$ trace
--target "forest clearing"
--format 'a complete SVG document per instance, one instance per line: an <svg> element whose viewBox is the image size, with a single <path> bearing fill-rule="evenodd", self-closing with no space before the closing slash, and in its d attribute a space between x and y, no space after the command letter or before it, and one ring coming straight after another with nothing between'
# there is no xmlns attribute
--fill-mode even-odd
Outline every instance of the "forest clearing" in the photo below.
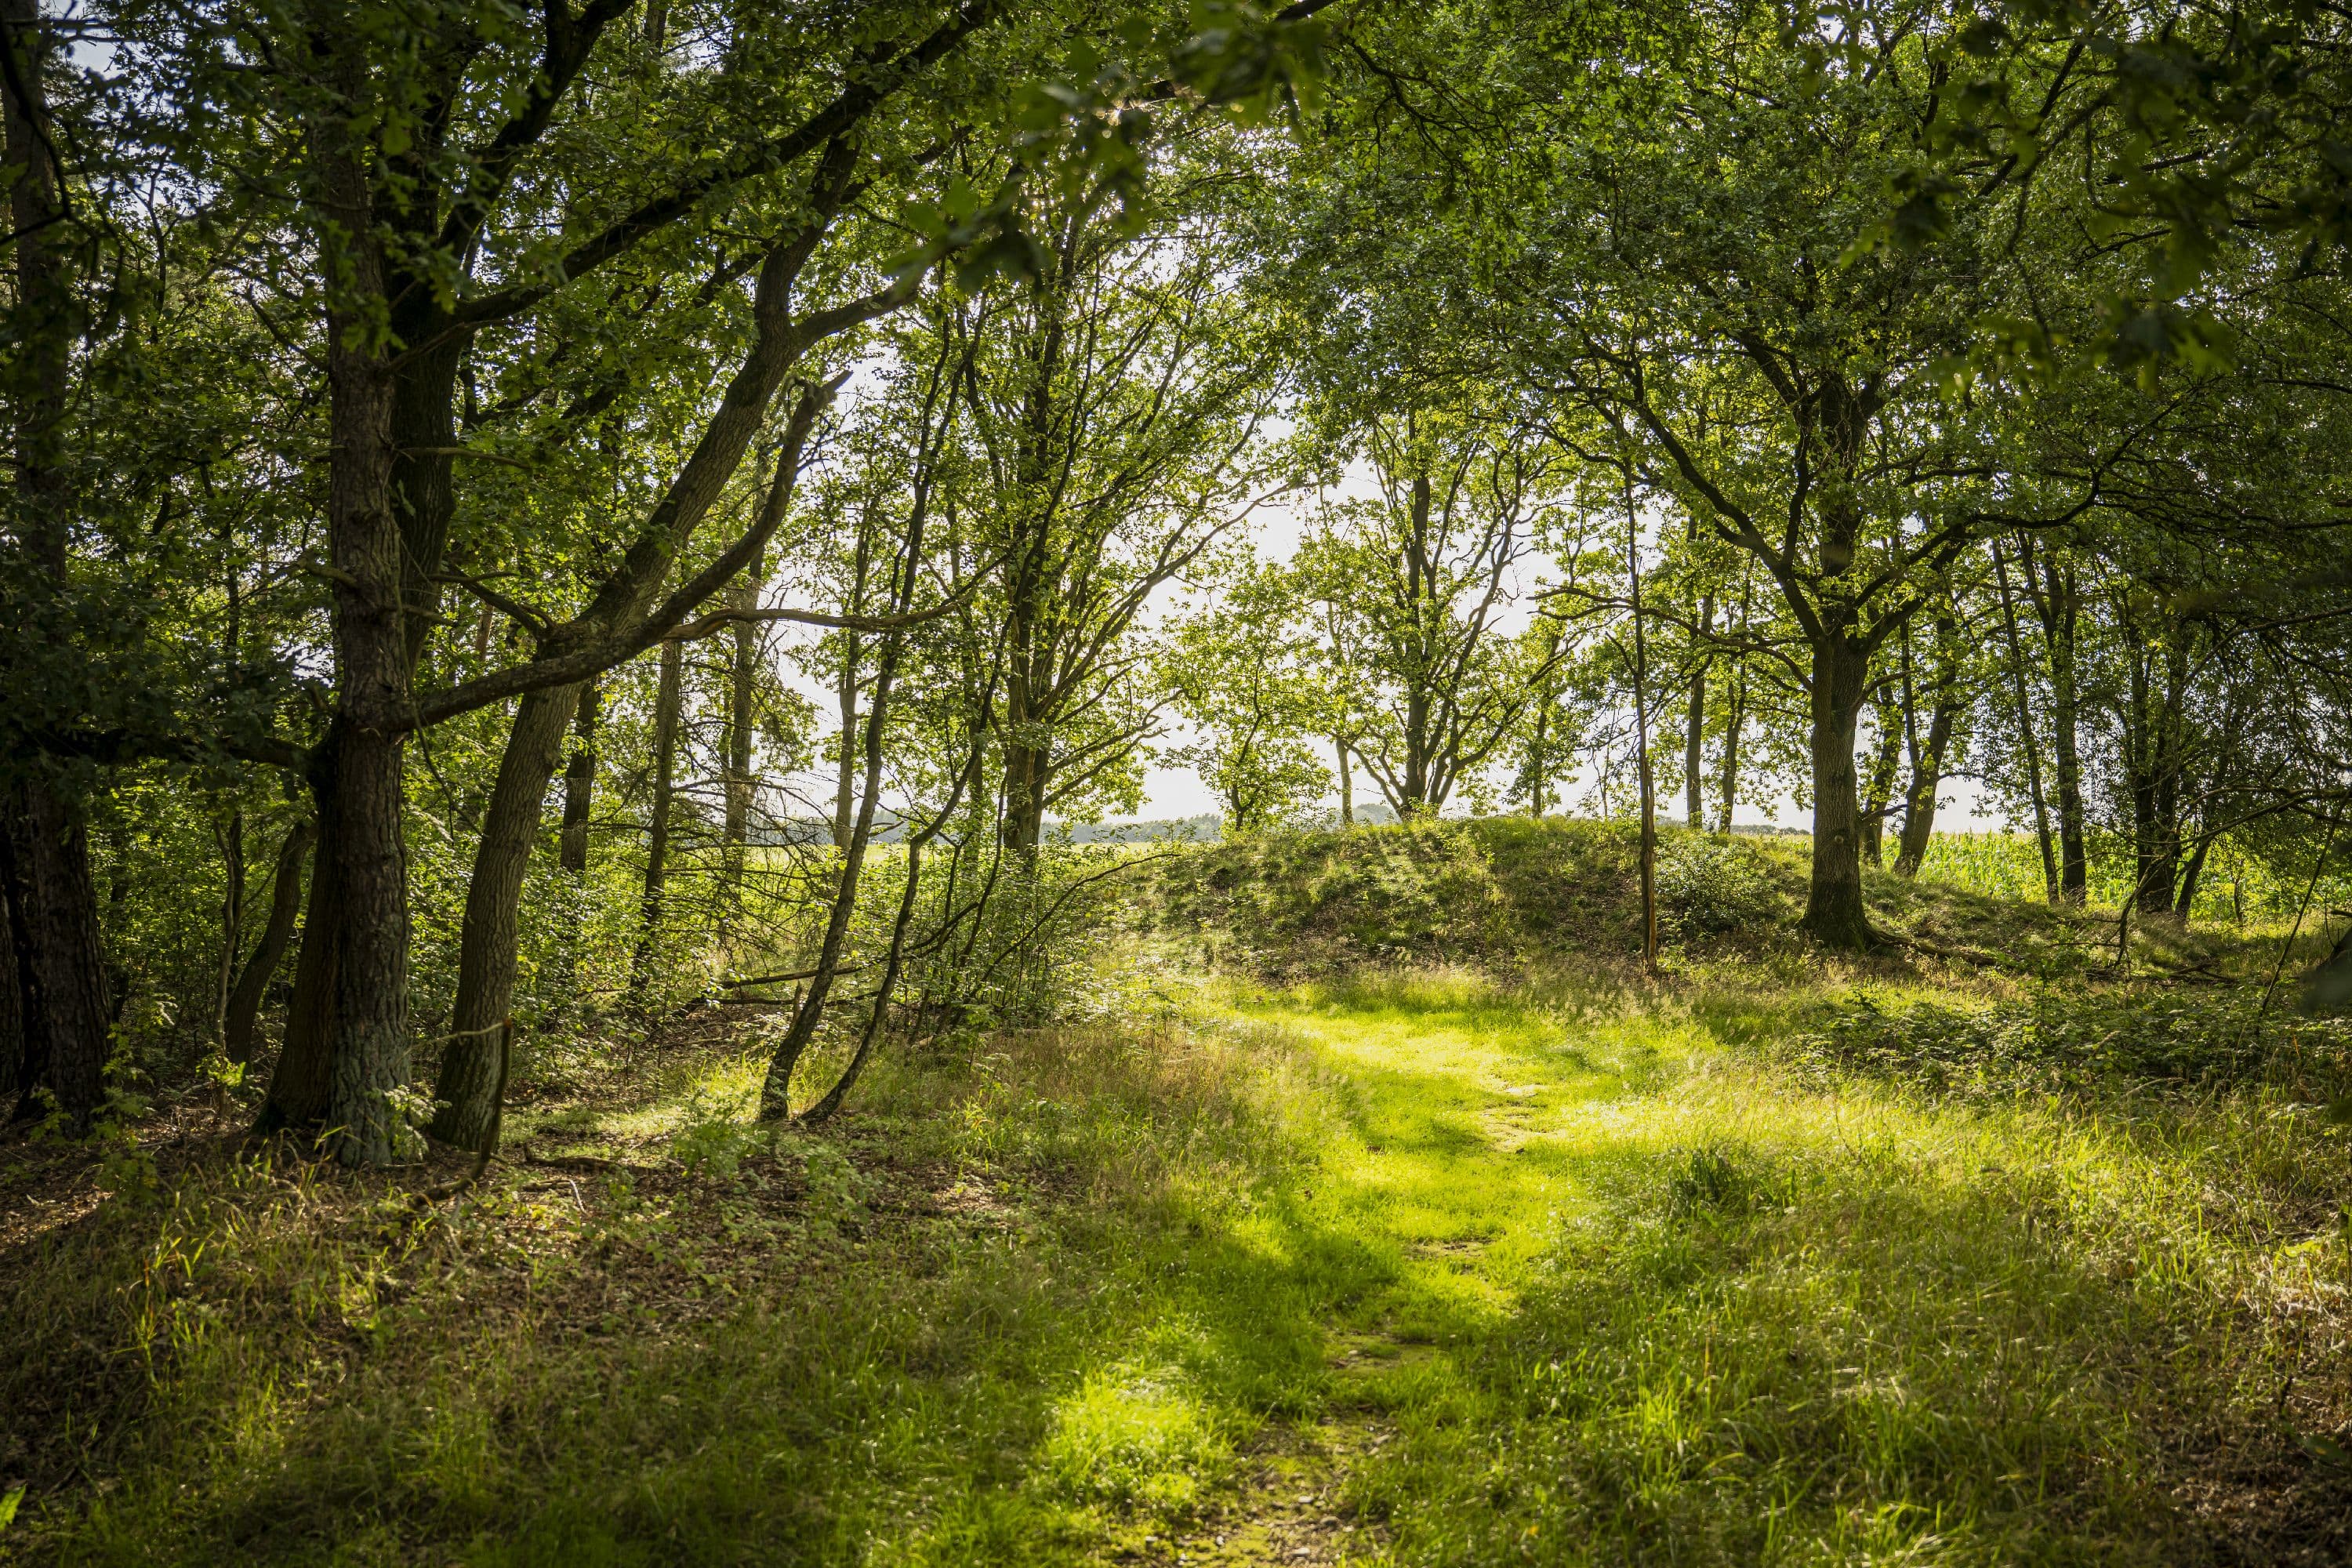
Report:
<svg viewBox="0 0 2352 1568"><path fill-rule="evenodd" d="M417 1175L353 1186L299 1163L251 1159L209 1093L165 1112L99 1215L86 1184L31 1189L66 1236L42 1254L7 1237L0 1282L32 1352L1 1388L16 1461L95 1488L35 1523L43 1550L72 1562L1309 1563L1676 1562L2342 1562L2352 1472L2332 1438L2352 1415L2343 1204L2352 1186L2352 1036L2340 1025L2252 1015L2255 989L2166 981L2188 954L2145 952L2146 977L2088 987L1976 964L1821 961L1790 941L1696 945L1664 977L1554 950L1511 964L1457 917L1415 910L1400 867L1460 880L1460 852L1388 826L1324 854L1389 878L1372 908L1436 956L1416 966L1330 964L1350 910L1327 907L1278 939L1315 976L1206 973L1197 956L1232 933L1188 916L1181 883L1106 949L1091 1019L999 1036L983 1053L877 1062L856 1110L808 1131L754 1120L777 1009L704 1008L640 1046L543 1062L509 1112L505 1154L477 1186L420 1205ZM1920 927L2048 939L2049 911L1927 882L1914 893ZM1612 896L1577 926L1631 925L1630 833L1563 823L1548 834ZM2281 932L2191 942L2226 977L2258 982Z"/></svg>
<svg viewBox="0 0 2352 1568"><path fill-rule="evenodd" d="M2318 0L0 0L0 1563L1880 1564L2352 1563L2352 12Z"/></svg>

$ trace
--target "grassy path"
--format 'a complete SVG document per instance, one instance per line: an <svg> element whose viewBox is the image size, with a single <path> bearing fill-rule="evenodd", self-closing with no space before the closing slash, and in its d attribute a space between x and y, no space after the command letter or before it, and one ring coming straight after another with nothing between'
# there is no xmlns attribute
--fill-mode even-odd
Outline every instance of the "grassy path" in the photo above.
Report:
<svg viewBox="0 0 2352 1568"><path fill-rule="evenodd" d="M821 1564L824 1568L1260 1564L2328 1563L2352 1560L2352 1356L2344 1353L2352 1146L2294 1086L2087 1097L1928 1095L1842 1071L1794 1069L1774 1049L1819 982L1741 972L1638 995L1600 978L1516 987L1444 972L1277 990L1203 982L1167 1020L1001 1037L982 1052L880 1062L855 1114L812 1136L752 1125L764 1021L740 1014L516 1107L511 1157L482 1189L445 1205L218 1151L99 1203L41 1249L0 1253L0 1313L29 1329L18 1362L0 1364L0 1458L36 1482L0 1562L533 1565Z"/></svg>
<svg viewBox="0 0 2352 1568"><path fill-rule="evenodd" d="M2246 1311L2245 1277L2316 1263L2291 1215L2263 1213L2263 1163L2292 1157L2252 1114L2108 1121L2053 1106L1928 1106L1846 1084L1810 1089L1723 1047L1730 1012L1635 1003L1605 991L1506 994L1473 977L1437 976L1255 994L1235 1004L1236 1017L1304 1043L1345 1107L1280 1245L1341 1235L1385 1263L1376 1281L1331 1294L1325 1328L1337 1354L1319 1413L1329 1422L1372 1421L1393 1442L1351 1449L1338 1489L1352 1515L1381 1522L1380 1548L1409 1562L2182 1562L2328 1552L2294 1528L2233 1546L2231 1507L2253 1507L2285 1438L2263 1422L2266 1392L2285 1406L2277 1321ZM2326 1295L2326 1265L2290 1288Z"/></svg>

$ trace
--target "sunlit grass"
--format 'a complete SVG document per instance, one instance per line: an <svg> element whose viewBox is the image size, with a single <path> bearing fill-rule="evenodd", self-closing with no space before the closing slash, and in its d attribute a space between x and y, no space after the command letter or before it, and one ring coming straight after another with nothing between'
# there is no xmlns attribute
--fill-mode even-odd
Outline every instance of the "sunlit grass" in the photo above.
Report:
<svg viewBox="0 0 2352 1568"><path fill-rule="evenodd" d="M2185 1096L1940 1098L1796 1061L1791 1044L1824 1004L1819 977L1724 959L1655 986L1603 968L1499 981L1466 967L1391 972L1286 986L1133 971L1136 1020L999 1037L974 1058L882 1059L851 1119L819 1137L752 1127L760 1042L646 1061L593 1101L528 1109L515 1125L540 1148L601 1151L615 1169L515 1170L437 1215L288 1168L206 1164L56 1245L5 1305L52 1367L96 1366L79 1421L110 1436L91 1463L110 1483L38 1495L0 1550L70 1562L1080 1563L1165 1547L1223 1504L1271 1433L1357 1431L1342 1487L1364 1550L1398 1563L2170 1562L2200 1550L2179 1484L2231 1454L2283 1453L2346 1409L2345 1371L2324 1352L2345 1311L2347 1140L2276 1086ZM1877 1005L1990 1005L2019 983L1875 980Z"/></svg>

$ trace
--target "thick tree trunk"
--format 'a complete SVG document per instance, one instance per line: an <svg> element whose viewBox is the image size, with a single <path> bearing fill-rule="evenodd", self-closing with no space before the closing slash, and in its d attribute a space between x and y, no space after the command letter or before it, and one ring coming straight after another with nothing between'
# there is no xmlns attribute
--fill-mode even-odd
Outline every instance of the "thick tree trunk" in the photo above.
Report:
<svg viewBox="0 0 2352 1568"><path fill-rule="evenodd" d="M652 796L649 809L647 851L640 910L640 933L633 963L629 990L632 997L642 997L648 984L664 925L667 865L674 806L676 751L682 700L682 644L673 639L662 643L655 713Z"/></svg>
<svg viewBox="0 0 2352 1568"><path fill-rule="evenodd" d="M468 887L460 945L457 992L433 1098L443 1103L428 1131L436 1141L471 1151L483 1149L497 1113L495 1091L501 1068L499 1033L512 1008L519 937L519 898L531 850L538 838L543 805L562 749L564 731L580 709L582 688L558 686L522 697L487 809Z"/></svg>
<svg viewBox="0 0 2352 1568"><path fill-rule="evenodd" d="M1352 780L1349 745L1344 738L1334 737L1334 743L1337 761L1340 800L1339 819L1341 826L1351 826L1355 820L1352 797Z"/></svg>
<svg viewBox="0 0 2352 1568"><path fill-rule="evenodd" d="M409 931L404 832L404 738L411 715L408 629L402 592L408 570L392 492L394 387L388 355L375 345L372 310L384 300L382 258L376 247L367 148L352 143L349 125L331 121L312 128L326 216L336 227L320 237L346 283L327 318L330 460L326 536L335 574L332 632L339 712L344 722L335 773L336 806L330 848L341 879L327 1108L339 1158L347 1164L381 1167L394 1158L398 1132L390 1092L406 1086L410 1070L407 980ZM348 78L362 69L350 55L338 64Z"/></svg>
<svg viewBox="0 0 2352 1568"><path fill-rule="evenodd" d="M52 45L36 0L7 0L0 9L0 43L10 58L5 94L5 163L16 269L16 299L10 315L12 359L5 371L13 496L5 520L16 542L5 565L37 596L62 596L68 586L72 495L62 462L75 306L59 246L65 239L60 172L52 162L56 142L42 87ZM41 1080L77 1131L87 1128L100 1096L111 1025L83 805L47 779L31 779L18 786L26 928L39 998Z"/></svg>
<svg viewBox="0 0 2352 1568"><path fill-rule="evenodd" d="M79 804L29 783L17 791L25 930L37 1006L27 1010L40 1022L37 1086L47 1089L74 1129L86 1130L100 1100L111 1025L89 854L87 826Z"/></svg>
<svg viewBox="0 0 2352 1568"><path fill-rule="evenodd" d="M1005 816L1003 837L1005 847L1025 855L1034 853L1042 842L1045 798L1050 774L1050 756L1045 746L1008 743L1005 749Z"/></svg>
<svg viewBox="0 0 2352 1568"><path fill-rule="evenodd" d="M1868 689L1868 658L1858 640L1833 623L1814 644L1810 707L1811 769L1814 821L1808 901L1801 927L1828 946L1861 950L1873 944L1874 937L1863 895L1860 852L1862 832L1855 762L1858 720Z"/></svg>
<svg viewBox="0 0 2352 1568"><path fill-rule="evenodd" d="M251 1059L258 1014L270 982L290 944L301 906L304 865L315 837L314 825L306 819L290 828L277 858L269 911L258 945L237 974L227 1001L223 1029L223 1049L230 1062L244 1063Z"/></svg>

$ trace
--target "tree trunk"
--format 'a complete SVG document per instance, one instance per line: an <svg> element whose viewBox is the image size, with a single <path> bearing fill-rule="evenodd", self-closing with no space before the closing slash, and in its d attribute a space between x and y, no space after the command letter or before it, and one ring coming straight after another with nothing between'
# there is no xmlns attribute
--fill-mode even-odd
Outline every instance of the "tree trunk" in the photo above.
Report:
<svg viewBox="0 0 2352 1568"><path fill-rule="evenodd" d="M2035 598L2043 624L2052 678L2052 704L2060 847L2060 889L2063 901L2078 906L2087 900L2087 854L2081 762L2077 739L2079 717L2076 655L2079 596L2073 567L2062 567L2053 553L2045 552L2041 563L2044 586ZM2030 574L2034 564L2030 559L2024 563Z"/></svg>
<svg viewBox="0 0 2352 1568"><path fill-rule="evenodd" d="M906 939L916 905L919 880L922 844L910 839L907 847L906 879L893 930L883 976L874 998L873 1006L856 1050L831 1089L802 1113L799 1120L811 1124L823 1122L837 1112L857 1080L887 1021L888 1009L902 967Z"/></svg>
<svg viewBox="0 0 2352 1568"><path fill-rule="evenodd" d="M27 855L25 880L29 896L28 923L47 1037L43 1081L75 1130L85 1131L100 1100L111 1025L84 813L79 803L34 784L22 787Z"/></svg>
<svg viewBox="0 0 2352 1568"><path fill-rule="evenodd" d="M1337 760L1340 799L1339 821L1342 826L1352 826L1355 821L1352 800L1352 780L1348 742L1344 738L1335 737L1334 742Z"/></svg>
<svg viewBox="0 0 2352 1568"><path fill-rule="evenodd" d="M322 1123L328 1110L331 1050L341 943L336 935L342 924L341 860L329 847L335 843L334 820L341 808L337 776L345 725L340 716L331 721L326 733L309 757L306 782L312 796L319 846L313 860L301 942L282 1044L255 1131L264 1135L282 1130L309 1131Z"/></svg>
<svg viewBox="0 0 2352 1568"><path fill-rule="evenodd" d="M1958 713L1953 688L1948 686L1936 694L1927 736L1913 772L1906 795L1905 815L1895 868L1896 874L1907 879L1916 875L1931 842L1945 759Z"/></svg>
<svg viewBox="0 0 2352 1568"><path fill-rule="evenodd" d="M37 990L29 966L31 958L19 871L22 833L14 800L0 794L0 1108L8 1108L13 1116L29 1109L28 1098L43 1064L43 1050L37 1039Z"/></svg>
<svg viewBox="0 0 2352 1568"><path fill-rule="evenodd" d="M1686 824L1695 831L1703 827L1703 731L1707 678L1703 668L1691 677L1686 711L1685 746Z"/></svg>
<svg viewBox="0 0 2352 1568"><path fill-rule="evenodd" d="M1905 716L1888 698L1890 686L1881 686L1875 699L1875 713L1878 728L1877 745L1861 808L1859 826L1862 859L1874 868L1883 865L1883 840L1898 767Z"/></svg>
<svg viewBox="0 0 2352 1568"><path fill-rule="evenodd" d="M722 868L724 885L730 899L740 897L745 864L754 784L752 773L754 709L759 639L757 624L747 617L733 623L726 733L727 748L723 778ZM730 605L748 615L758 608L765 580L765 550L761 551L727 597Z"/></svg>
<svg viewBox="0 0 2352 1568"><path fill-rule="evenodd" d="M855 672L855 640L846 638L843 674L836 689L839 715L834 811L831 825L832 840L836 848L846 848L854 822L857 721L857 683Z"/></svg>
<svg viewBox="0 0 2352 1568"><path fill-rule="evenodd" d="M1703 827L1703 742L1708 667L1703 659L1696 665L1691 677L1685 723L1685 821L1694 832ZM1698 623L1702 638L1711 631L1715 604L1712 593L1701 595ZM1691 539L1695 542L1697 536L1696 518L1692 519Z"/></svg>
<svg viewBox="0 0 2352 1568"><path fill-rule="evenodd" d="M301 905L304 864L315 837L315 825L305 819L290 828L278 856L271 892L270 909L258 946L238 973L228 997L223 1031L223 1049L230 1062L244 1063L251 1059L258 1013L270 982L290 943Z"/></svg>
<svg viewBox="0 0 2352 1568"><path fill-rule="evenodd" d="M580 708L583 688L557 686L522 697L497 774L467 887L456 999L434 1095L442 1103L428 1131L440 1142L477 1152L484 1147L497 1112L495 1092L500 1069L499 1030L513 1009L513 988L518 953L520 894L566 730Z"/></svg>
<svg viewBox="0 0 2352 1568"><path fill-rule="evenodd" d="M2177 921L2185 929L2190 921L2194 901L2212 842L2209 836L2198 840L2182 873L2172 913Z"/></svg>
<svg viewBox="0 0 2352 1568"><path fill-rule="evenodd" d="M2042 778L2038 736L2032 720L2022 652L2002 549L1997 538L1991 550L2010 658L2018 739L2025 767L2039 848L2045 877L2046 899L2054 905L2062 900L2061 886Z"/></svg>
<svg viewBox="0 0 2352 1568"><path fill-rule="evenodd" d="M224 888L220 914L221 944L215 979L215 1016L216 1041L226 1053L228 1006L242 944L242 931L247 889L243 811L233 806L225 821L215 825L215 836L223 855Z"/></svg>
<svg viewBox="0 0 2352 1568"><path fill-rule="evenodd" d="M410 1072L407 1003L408 923L404 831L404 739L411 710L408 629L403 602L406 556L392 495L393 380L386 352L376 345L375 312L384 300L383 259L376 247L368 149L353 141L349 124L330 118L311 128L328 228L319 238L331 256L330 274L345 279L327 316L330 459L326 532L334 582L332 631L339 713L344 721L336 769L331 849L341 885L327 1106L339 1159L351 1165L383 1166L394 1158L398 1132L389 1092L405 1087ZM349 41L338 65L354 103L366 100L353 79L364 73Z"/></svg>
<svg viewBox="0 0 2352 1568"><path fill-rule="evenodd" d="M883 764L883 729L901 637L894 632L885 642L866 720L863 791L849 842L844 849L840 873L814 973L763 1079L759 1117L765 1121L790 1116L790 1084L799 1058L813 1039L836 975L856 902L879 795ZM910 584L916 568L911 557L904 569Z"/></svg>
<svg viewBox="0 0 2352 1568"><path fill-rule="evenodd" d="M1744 667L1735 668L1724 734L1720 772L1718 830L1728 835L1733 829L1737 798L1741 741L1744 729L1746 685Z"/></svg>
<svg viewBox="0 0 2352 1568"><path fill-rule="evenodd" d="M885 727L896 669L904 642L903 634L892 630L883 641L873 682L864 733L864 774L862 795L850 840L844 848L840 876L810 983L763 1078L759 1115L763 1121L790 1116L790 1087L797 1061L814 1037L835 977L856 905L860 879L881 791ZM928 481L919 481L891 595L894 615L905 616L912 603L920 566L927 516ZM913 896L915 843L910 842L909 884L895 931L902 933ZM887 988L876 997L877 1020L889 1000ZM861 1059L878 1022L870 1019L867 1040L859 1047ZM898 935L894 934L893 982Z"/></svg>
<svg viewBox="0 0 2352 1568"><path fill-rule="evenodd" d="M1639 877L1643 931L1643 957L1645 968L1654 974L1657 969L1658 943L1656 909L1656 813L1646 704L1646 647L1638 548L1638 531L1631 473L1626 478L1627 557L1633 635L1633 678L1636 715L1637 773L1640 794Z"/></svg>
<svg viewBox="0 0 2352 1568"><path fill-rule="evenodd" d="M584 877L588 863L588 836L597 763L595 738L601 712L600 683L592 680L581 688L573 725L573 745L564 773L564 799L559 852L559 868L574 878Z"/></svg>
<svg viewBox="0 0 2352 1568"><path fill-rule="evenodd" d="M6 381L14 495L10 519L16 542L6 567L42 601L61 599L68 588L72 497L63 460L75 305L58 246L65 238L60 171L52 161L56 142L42 84L53 45L36 0L7 0L0 11L0 42L9 58L5 96L5 157L16 264L16 299L10 320L13 356ZM86 1130L100 1096L111 1025L83 806L47 778L33 778L18 787L26 929L38 995L40 1078L76 1130Z"/></svg>
<svg viewBox="0 0 2352 1568"><path fill-rule="evenodd" d="M633 963L629 990L632 997L641 998L646 989L664 924L667 875L675 793L675 757L682 701L682 643L667 639L661 648L652 747L654 773L648 825L647 854L640 911L640 934Z"/></svg>
<svg viewBox="0 0 2352 1568"><path fill-rule="evenodd" d="M1808 902L1801 926L1827 946L1859 950L1872 946L1874 937L1863 897L1860 852L1862 832L1854 753L1860 713L1868 690L1868 658L1858 640L1833 621L1814 644L1810 700L1811 771L1814 818Z"/></svg>

